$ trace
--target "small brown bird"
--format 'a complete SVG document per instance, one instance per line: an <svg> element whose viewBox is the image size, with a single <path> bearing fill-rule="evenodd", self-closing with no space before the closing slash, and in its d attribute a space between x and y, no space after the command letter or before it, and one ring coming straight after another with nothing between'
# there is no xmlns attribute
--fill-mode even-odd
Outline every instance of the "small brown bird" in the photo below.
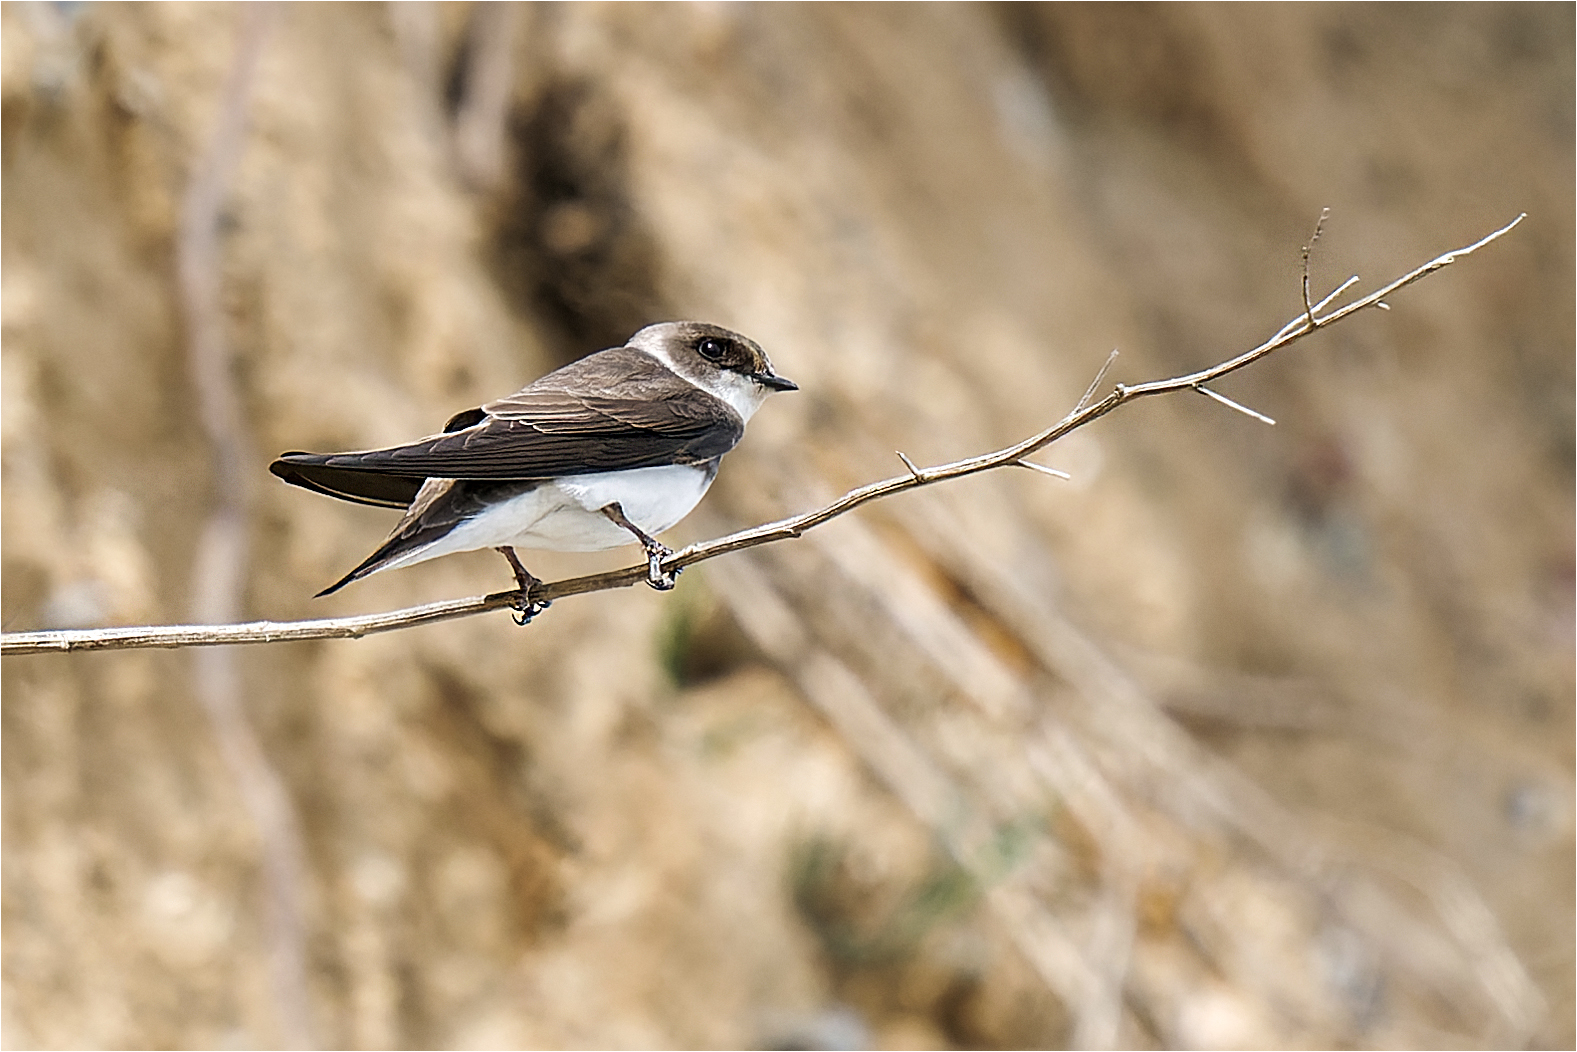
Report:
<svg viewBox="0 0 1577 1052"><path fill-rule="evenodd" d="M387 449L329 454L286 452L269 467L274 474L292 484L352 502L407 509L388 540L359 565L318 595L326 595L370 574L453 553L495 547L507 557L521 589L521 624L547 606L530 598L530 588L540 582L522 566L513 547L592 552L638 542L647 553L651 586L671 589L674 577L661 571L660 560L672 552L653 537L674 525L696 506L715 477L721 457L741 439L746 423L771 393L798 388L776 372L756 342L718 326L699 322L668 322L645 327L621 347L597 352L545 376L511 396L456 414L438 435Z"/></svg>

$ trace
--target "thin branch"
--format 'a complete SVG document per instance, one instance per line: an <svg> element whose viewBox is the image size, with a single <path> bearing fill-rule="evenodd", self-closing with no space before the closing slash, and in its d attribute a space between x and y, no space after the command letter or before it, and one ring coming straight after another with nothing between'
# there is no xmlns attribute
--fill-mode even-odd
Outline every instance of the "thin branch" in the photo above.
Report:
<svg viewBox="0 0 1577 1052"><path fill-rule="evenodd" d="M1507 234L1525 218L1524 214L1474 243L1430 260L1367 296L1325 314L1321 314L1356 278L1306 309L1263 344L1209 368L1181 376L1130 386L1119 384L1101 401L1081 406L1048 429L1003 449L858 487L822 508L682 548L661 560L662 570L674 571L732 552L791 538L868 503L917 488L1019 463L1044 447L1128 403L1146 397L1194 389L1246 367L1312 333L1381 303L1384 298L1450 265ZM513 607L519 600L518 591L512 590L473 598L441 602L374 615L293 622L254 622L249 624L137 627L0 634L0 655L87 650L264 643L355 637ZM629 586L647 579L648 568L644 565L546 583L533 596L546 600Z"/></svg>

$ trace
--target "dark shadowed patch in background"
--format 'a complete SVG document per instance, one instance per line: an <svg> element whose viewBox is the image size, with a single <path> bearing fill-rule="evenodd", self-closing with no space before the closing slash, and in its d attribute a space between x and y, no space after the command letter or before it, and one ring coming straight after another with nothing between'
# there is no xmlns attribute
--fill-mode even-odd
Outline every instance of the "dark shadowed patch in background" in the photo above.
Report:
<svg viewBox="0 0 1577 1052"><path fill-rule="evenodd" d="M639 328L668 316L657 292L661 256L657 244L628 199L624 117L614 99L590 80L567 79L550 81L534 100L516 109L511 118L512 177L492 209L494 227L492 259L497 279L520 311L548 322L559 338L553 344L564 362L604 348L618 345Z"/></svg>

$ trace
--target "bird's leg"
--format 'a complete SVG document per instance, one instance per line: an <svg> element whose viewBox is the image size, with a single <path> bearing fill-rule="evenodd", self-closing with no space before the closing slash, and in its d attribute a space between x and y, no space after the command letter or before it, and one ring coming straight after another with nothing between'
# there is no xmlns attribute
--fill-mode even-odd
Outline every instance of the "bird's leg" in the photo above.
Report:
<svg viewBox="0 0 1577 1052"><path fill-rule="evenodd" d="M536 600L532 598L532 590L543 583L526 569L519 560L511 546L500 546L495 549L506 558L510 565L520 590L520 597L513 616L517 625L525 625L551 605L551 600Z"/></svg>
<svg viewBox="0 0 1577 1052"><path fill-rule="evenodd" d="M661 560L673 554L672 550L651 537L634 524L624 515L621 505L617 501L600 508L601 513L617 525L632 533L642 545L648 558L648 584L656 590L669 590L674 588L679 569L664 573L661 567Z"/></svg>

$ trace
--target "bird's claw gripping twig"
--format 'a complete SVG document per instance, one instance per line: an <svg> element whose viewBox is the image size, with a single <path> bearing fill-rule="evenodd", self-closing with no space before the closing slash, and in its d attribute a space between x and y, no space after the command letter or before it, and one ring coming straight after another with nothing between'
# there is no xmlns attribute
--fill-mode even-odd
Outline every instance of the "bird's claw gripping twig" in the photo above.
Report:
<svg viewBox="0 0 1577 1052"><path fill-rule="evenodd" d="M648 572L647 583L653 588L661 592L675 588L677 577L683 568L676 568L670 571L664 571L661 564L662 560L673 554L673 550L654 540L648 539L645 545L648 562Z"/></svg>
<svg viewBox="0 0 1577 1052"><path fill-rule="evenodd" d="M523 592L516 605L510 608L512 619L517 626L524 626L530 623L533 619L551 606L551 600L533 600Z"/></svg>
<svg viewBox="0 0 1577 1052"><path fill-rule="evenodd" d="M511 617L519 627L528 624L551 605L551 600L533 598L532 593L535 588L541 586L543 582L528 571L520 562L511 547L503 546L496 548L509 562L520 590L520 595L512 609Z"/></svg>

